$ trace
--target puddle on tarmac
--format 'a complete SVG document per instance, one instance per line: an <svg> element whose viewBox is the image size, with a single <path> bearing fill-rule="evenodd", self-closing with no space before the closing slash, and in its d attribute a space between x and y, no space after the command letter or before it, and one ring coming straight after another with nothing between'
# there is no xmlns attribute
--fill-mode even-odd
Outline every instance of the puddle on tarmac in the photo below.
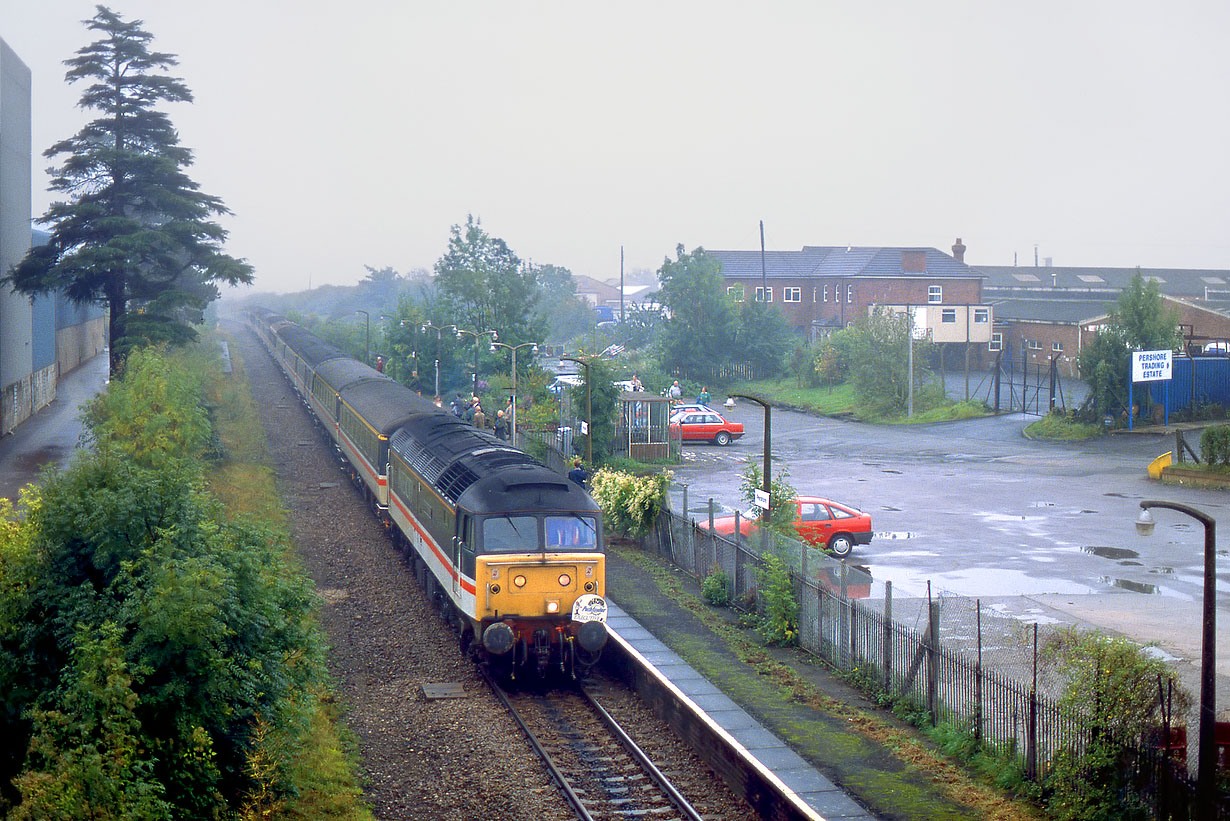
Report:
<svg viewBox="0 0 1230 821"><path fill-rule="evenodd" d="M1080 511L1078 511L1082 514L1095 514L1096 512L1097 511L1087 509L1083 509Z"/></svg>
<svg viewBox="0 0 1230 821"><path fill-rule="evenodd" d="M902 509L900 508L889 506L882 506L881 509L882 511L893 512L901 512Z"/></svg>
<svg viewBox="0 0 1230 821"><path fill-rule="evenodd" d="M1054 507L1056 503L1052 502L1040 501L1035 501L1030 504L1030 508L1039 508Z"/></svg>
<svg viewBox="0 0 1230 821"><path fill-rule="evenodd" d="M890 474L895 474L899 475L902 474L902 470L890 469L883 469L882 472Z"/></svg>
<svg viewBox="0 0 1230 821"><path fill-rule="evenodd" d="M1103 558L1115 560L1134 559L1139 557L1139 553L1133 550L1106 546L1082 546L1080 550Z"/></svg>
<svg viewBox="0 0 1230 821"><path fill-rule="evenodd" d="M1155 585L1137 582L1131 580L1108 577L1103 576L1100 580L1103 583L1115 587L1133 592L1145 594L1157 594L1161 592L1159 587Z"/></svg>
<svg viewBox="0 0 1230 821"><path fill-rule="evenodd" d="M1150 568L1148 572L1159 575L1173 575L1175 570L1171 567L1158 566L1158 567Z"/></svg>
<svg viewBox="0 0 1230 821"><path fill-rule="evenodd" d="M995 595L1000 596L1049 593L1072 594L1087 594L1097 592L1087 585L1051 576L1045 577L1035 577L1018 570L995 568L972 568L944 573L921 571L916 568L873 563L869 569L872 576L878 580L890 580L898 590L925 591L928 579L935 589L947 591L958 595L975 596ZM902 554L893 553L894 558Z"/></svg>

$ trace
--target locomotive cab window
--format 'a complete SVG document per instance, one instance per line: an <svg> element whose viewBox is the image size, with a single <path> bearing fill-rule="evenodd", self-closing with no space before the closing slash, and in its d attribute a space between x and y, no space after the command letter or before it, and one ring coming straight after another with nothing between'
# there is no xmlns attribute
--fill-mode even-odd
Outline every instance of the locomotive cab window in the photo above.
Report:
<svg viewBox="0 0 1230 821"><path fill-rule="evenodd" d="M460 557L460 570L463 575L470 578L475 578L475 556L473 518L467 515L460 515L458 519L458 534Z"/></svg>
<svg viewBox="0 0 1230 821"><path fill-rule="evenodd" d="M484 553L524 553L541 551L538 523L538 518L533 516L504 516L484 519L482 526L482 548Z"/></svg>
<svg viewBox="0 0 1230 821"><path fill-rule="evenodd" d="M590 550L595 549L598 541L596 521L593 517L572 516L546 516L545 523L546 549Z"/></svg>

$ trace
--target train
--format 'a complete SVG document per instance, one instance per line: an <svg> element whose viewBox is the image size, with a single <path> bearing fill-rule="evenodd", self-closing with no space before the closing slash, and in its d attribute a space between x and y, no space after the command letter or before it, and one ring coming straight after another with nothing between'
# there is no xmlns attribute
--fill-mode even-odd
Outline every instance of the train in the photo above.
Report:
<svg viewBox="0 0 1230 821"><path fill-rule="evenodd" d="M256 307L246 314L250 325L332 445L340 463L413 568L420 584L458 631L461 649L500 676L583 677L599 658L606 641L605 552L601 509L585 490L522 451L442 410L439 406L271 310Z"/></svg>

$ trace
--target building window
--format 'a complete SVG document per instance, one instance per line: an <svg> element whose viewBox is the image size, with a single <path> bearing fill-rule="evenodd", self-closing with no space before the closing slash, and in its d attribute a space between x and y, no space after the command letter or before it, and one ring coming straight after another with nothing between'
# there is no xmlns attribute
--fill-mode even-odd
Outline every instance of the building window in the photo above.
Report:
<svg viewBox="0 0 1230 821"><path fill-rule="evenodd" d="M825 284L822 290L822 298L823 302L827 304L829 300L829 285Z"/></svg>
<svg viewBox="0 0 1230 821"><path fill-rule="evenodd" d="M813 287L813 304L817 303L818 299L817 300L818 294L818 289L815 287Z"/></svg>
<svg viewBox="0 0 1230 821"><path fill-rule="evenodd" d="M956 322L956 308L943 308L941 312L941 322L955 324Z"/></svg>
<svg viewBox="0 0 1230 821"><path fill-rule="evenodd" d="M1036 340L1027 340L1027 347L1031 350L1041 350L1041 344Z"/></svg>
<svg viewBox="0 0 1230 821"><path fill-rule="evenodd" d="M782 301L788 303L801 303L801 288L797 287L784 287Z"/></svg>
<svg viewBox="0 0 1230 821"><path fill-rule="evenodd" d="M942 285L930 285L928 288L928 304L937 304L942 302Z"/></svg>
<svg viewBox="0 0 1230 821"><path fill-rule="evenodd" d="M997 352L1002 351L1002 333L992 333L988 348L990 352Z"/></svg>
<svg viewBox="0 0 1230 821"><path fill-rule="evenodd" d="M853 300L852 289L852 284L848 284L846 290L846 300L847 304L852 304Z"/></svg>
<svg viewBox="0 0 1230 821"><path fill-rule="evenodd" d="M755 289L754 301L759 302L764 302L771 303L773 300L773 289L770 287L767 288L757 287Z"/></svg>
<svg viewBox="0 0 1230 821"><path fill-rule="evenodd" d="M973 320L975 324L984 324L989 322L989 309L984 307L974 309Z"/></svg>
<svg viewBox="0 0 1230 821"><path fill-rule="evenodd" d="M1059 353L1063 353L1063 343L1059 341L1052 342L1052 352Z"/></svg>
<svg viewBox="0 0 1230 821"><path fill-rule="evenodd" d="M727 293L732 297L734 302L739 303L744 302L745 296L745 286L741 285L728 286Z"/></svg>

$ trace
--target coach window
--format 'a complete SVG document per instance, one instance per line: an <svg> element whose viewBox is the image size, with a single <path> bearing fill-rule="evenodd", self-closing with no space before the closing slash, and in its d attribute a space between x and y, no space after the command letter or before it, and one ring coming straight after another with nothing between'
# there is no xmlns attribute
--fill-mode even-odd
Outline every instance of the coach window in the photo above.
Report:
<svg viewBox="0 0 1230 821"><path fill-rule="evenodd" d="M541 551L537 517L530 516L504 516L487 518L483 522L482 531L483 553L524 553Z"/></svg>

